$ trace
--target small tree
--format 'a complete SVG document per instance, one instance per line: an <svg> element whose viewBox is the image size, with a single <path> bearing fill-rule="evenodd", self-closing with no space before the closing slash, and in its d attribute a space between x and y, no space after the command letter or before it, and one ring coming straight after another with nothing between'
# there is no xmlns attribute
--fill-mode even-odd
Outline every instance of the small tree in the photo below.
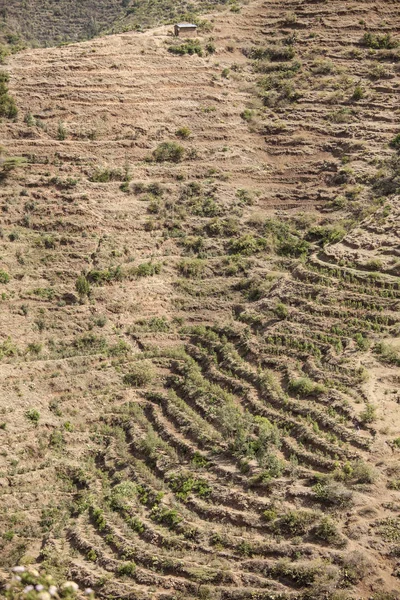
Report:
<svg viewBox="0 0 400 600"><path fill-rule="evenodd" d="M85 296L89 296L90 292L90 286L88 281L85 275L80 275L77 279L75 284L75 288L79 295L82 300Z"/></svg>

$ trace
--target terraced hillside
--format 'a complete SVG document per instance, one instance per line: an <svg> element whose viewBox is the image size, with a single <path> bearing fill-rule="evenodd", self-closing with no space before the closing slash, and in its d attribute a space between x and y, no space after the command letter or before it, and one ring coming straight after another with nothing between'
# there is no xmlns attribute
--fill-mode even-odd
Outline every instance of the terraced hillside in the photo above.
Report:
<svg viewBox="0 0 400 600"><path fill-rule="evenodd" d="M188 2L183 0L173 3L168 0L157 2L150 2L146 0L48 0L3 0L0 4L0 43L12 51L17 50L24 44L31 46L46 46L90 39L99 34L132 30L142 30L165 23L170 23L187 15L192 19L197 13L223 6L226 2L217 0ZM231 2L231 6L236 10L237 2Z"/></svg>
<svg viewBox="0 0 400 600"><path fill-rule="evenodd" d="M399 40L400 7L397 2L309 2L254 0L240 10L210 15L197 40L176 42L167 27L112 36L66 47L23 51L8 60L9 88L20 113L0 123L1 149L1 402L0 500L2 509L1 565L33 562L94 589L98 598L251 600L282 599L353 599L394 600L399 598L400 519L399 322Z"/></svg>

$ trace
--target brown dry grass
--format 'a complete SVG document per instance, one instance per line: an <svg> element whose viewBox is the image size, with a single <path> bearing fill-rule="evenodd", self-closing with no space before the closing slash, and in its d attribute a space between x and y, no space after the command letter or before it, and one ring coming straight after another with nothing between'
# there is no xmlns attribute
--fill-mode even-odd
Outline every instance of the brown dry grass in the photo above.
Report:
<svg viewBox="0 0 400 600"><path fill-rule="evenodd" d="M0 268L12 277L3 287L0 319L3 441L0 459L0 502L8 511L3 523L2 565L39 560L71 574L103 597L168 598L266 598L279 593L284 597L334 598L336 592L367 599L375 591L400 589L395 574L399 529L386 523L397 515L398 410L396 348L398 341L398 197L386 162L395 154L388 144L398 130L398 64L358 44L366 28L380 32L395 31L400 18L396 3L306 3L253 1L238 12L210 16L214 31L199 38L204 48L212 36L216 54L178 57L169 53L170 31L166 26L141 34L127 33L61 48L27 50L9 59L10 88L20 110L17 122L1 122L2 156L25 156L28 165L18 167L1 183L2 227ZM294 34L298 70L292 78L298 99L260 99L259 70L285 73L280 62L251 60L248 49L280 44ZM156 146L173 140L186 148L182 162L149 161ZM208 486L182 497L170 477L190 472ZM319 537L326 513L337 530L327 543ZM110 503L117 485L134 482L121 504ZM90 294L80 299L74 285L83 272L89 281ZM259 416L276 426L260 446ZM386 68L384 80L370 80L371 66L380 63ZM119 571L127 559L138 564L131 579ZM394 347L394 354L375 352L382 339ZM188 126L190 136L182 141L176 131ZM27 416L32 408L40 412L39 424ZM364 98L354 102L355 87L365 90ZM352 503L342 506L339 501L352 493ZM270 79L264 93L278 85Z"/></svg>

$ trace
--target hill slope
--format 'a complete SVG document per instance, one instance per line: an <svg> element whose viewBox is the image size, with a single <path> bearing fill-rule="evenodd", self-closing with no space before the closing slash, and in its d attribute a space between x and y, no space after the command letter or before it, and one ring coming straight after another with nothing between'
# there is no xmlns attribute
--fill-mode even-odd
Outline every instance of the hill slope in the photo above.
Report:
<svg viewBox="0 0 400 600"><path fill-rule="evenodd" d="M173 3L169 0L154 3L144 0L46 0L31 0L27 3L23 0L8 0L6 5L0 7L0 41L13 47L25 43L31 46L48 46L63 43L90 39L97 35L109 32L117 32L134 29L140 30L159 25L166 22L170 23L188 13L193 17L195 13L217 8L225 2L198 0L191 2L181 0Z"/></svg>
<svg viewBox="0 0 400 600"><path fill-rule="evenodd" d="M215 599L320 598L398 598L397 566L399 542L399 366L398 154L389 144L398 132L399 51L393 38L399 23L398 3L361 2L357 4L254 0L238 14L230 11L209 17L214 29L179 49L166 26L141 34L127 33L60 48L23 51L9 60L10 90L19 108L19 118L1 122L2 154L1 333L2 435L0 503L7 509L1 549L3 566L31 560L64 571L103 598L211 598ZM179 56L187 49L201 54Z"/></svg>

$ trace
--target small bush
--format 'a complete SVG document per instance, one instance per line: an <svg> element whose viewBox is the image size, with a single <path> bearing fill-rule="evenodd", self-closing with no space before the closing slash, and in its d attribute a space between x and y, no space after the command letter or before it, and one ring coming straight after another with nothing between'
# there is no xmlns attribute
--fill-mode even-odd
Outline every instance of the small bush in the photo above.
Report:
<svg viewBox="0 0 400 600"><path fill-rule="evenodd" d="M231 242L229 250L231 254L241 254L247 256L254 254L263 250L267 248L267 241L265 238L253 236L252 234L246 234Z"/></svg>
<svg viewBox="0 0 400 600"><path fill-rule="evenodd" d="M15 101L8 93L8 89L7 84L9 80L9 76L5 71L0 71L0 117L3 117L11 119L15 119L18 113Z"/></svg>
<svg viewBox="0 0 400 600"><path fill-rule="evenodd" d="M89 561L96 562L98 557L94 549L93 548L88 551L86 556Z"/></svg>
<svg viewBox="0 0 400 600"><path fill-rule="evenodd" d="M127 385L134 387L143 387L151 383L154 377L154 372L150 365L146 363L140 363L133 366L129 372L123 376L123 382Z"/></svg>
<svg viewBox="0 0 400 600"><path fill-rule="evenodd" d="M354 90L353 92L352 99L354 101L358 101L364 98L365 96L365 92L364 88L360 85L357 85Z"/></svg>
<svg viewBox="0 0 400 600"><path fill-rule="evenodd" d="M205 498L209 496L211 492L211 489L206 481L201 479L197 479L191 476L185 476L184 474L180 474L172 477L169 483L177 498L186 501L189 495L189 494L193 493L203 498Z"/></svg>
<svg viewBox="0 0 400 600"><path fill-rule="evenodd" d="M183 259L178 265L179 272L185 277L190 278L198 278L203 276L207 262L201 259Z"/></svg>
<svg viewBox="0 0 400 600"><path fill-rule="evenodd" d="M278 318L282 320L286 319L288 316L288 310L285 304L281 303L278 303L274 309L274 312L277 317Z"/></svg>
<svg viewBox="0 0 400 600"><path fill-rule="evenodd" d="M6 284L10 281L10 277L8 273L3 270L0 270L0 283L5 284Z"/></svg>
<svg viewBox="0 0 400 600"><path fill-rule="evenodd" d="M25 415L27 419L36 425L37 425L40 419L40 412L36 409L32 408L27 411L26 411Z"/></svg>
<svg viewBox="0 0 400 600"><path fill-rule="evenodd" d="M212 54L216 52L216 47L214 43L210 42L208 42L205 47L207 54Z"/></svg>
<svg viewBox="0 0 400 600"><path fill-rule="evenodd" d="M355 461L352 466L353 468L352 477L356 483L361 483L372 484L376 479L377 475L373 467L361 460Z"/></svg>
<svg viewBox="0 0 400 600"><path fill-rule="evenodd" d="M199 40L195 39L196 40L187 40L183 43L179 45L172 45L168 47L168 52L177 55L182 56L187 54L192 55L196 54L199 56L203 56L203 50Z"/></svg>
<svg viewBox="0 0 400 600"><path fill-rule="evenodd" d="M293 379L289 381L288 390L297 395L306 396L317 396L325 392L326 388L321 384L316 383L306 377L302 377L297 379Z"/></svg>
<svg viewBox="0 0 400 600"><path fill-rule="evenodd" d="M153 152L153 159L157 162L165 162L167 161L176 163L181 161L184 155L185 150L182 146L175 142L162 142Z"/></svg>
<svg viewBox="0 0 400 600"><path fill-rule="evenodd" d="M328 517L323 517L320 522L315 528L313 532L316 538L331 545L342 545L343 541L336 526L332 520Z"/></svg>
<svg viewBox="0 0 400 600"><path fill-rule="evenodd" d="M272 61L288 61L294 58L295 54L294 49L292 45L273 45L275 46L264 47L266 48L258 47L254 47L249 50L245 50L244 53L250 58L255 60L259 60L267 58Z"/></svg>
<svg viewBox="0 0 400 600"><path fill-rule="evenodd" d="M399 133L390 141L389 146L394 149L398 151L400 151L400 133Z"/></svg>
<svg viewBox="0 0 400 600"><path fill-rule="evenodd" d="M316 514L302 510L296 511L297 510L292 510L279 519L279 523L278 526L279 530L285 533L293 535L293 536L302 535L306 533L311 525L316 519Z"/></svg>
<svg viewBox="0 0 400 600"><path fill-rule="evenodd" d="M100 168L96 168L89 178L91 182L100 183L107 183L113 181L122 181L128 183L127 173L120 169L113 169L108 167L104 168Z"/></svg>
<svg viewBox="0 0 400 600"><path fill-rule="evenodd" d="M83 298L91 293L90 292L90 286L88 281L85 275L80 275L77 279L75 284L75 288L80 297Z"/></svg>
<svg viewBox="0 0 400 600"><path fill-rule="evenodd" d="M370 344L367 338L366 338L360 333L356 333L354 337L355 340L357 345L358 349L365 351L369 349Z"/></svg>
<svg viewBox="0 0 400 600"><path fill-rule="evenodd" d="M102 270L92 270L87 273L86 278L89 283L100 285L114 281L121 281L123 277L121 267L112 267L108 269Z"/></svg>
<svg viewBox="0 0 400 600"><path fill-rule="evenodd" d="M67 130L64 124L60 121L58 125L57 134L57 139L61 141L63 141L66 139L67 135Z"/></svg>
<svg viewBox="0 0 400 600"><path fill-rule="evenodd" d="M318 482L313 488L314 493L317 500L322 503L343 508L349 507L352 503L353 494L352 491L347 489L342 483L329 480L321 482Z"/></svg>
<svg viewBox="0 0 400 600"><path fill-rule="evenodd" d="M276 510L272 509L268 509L264 511L263 512L263 517L267 522L271 522L275 520L277 517L278 516Z"/></svg>
<svg viewBox="0 0 400 600"><path fill-rule="evenodd" d="M393 365L400 366L400 354L398 350L389 344L381 342L375 345L374 351L379 355L382 361Z"/></svg>
<svg viewBox="0 0 400 600"><path fill-rule="evenodd" d="M177 526L183 519L178 515L177 511L173 509L168 509L157 505L153 507L151 514L151 518L158 523L164 524L168 527L173 528Z"/></svg>
<svg viewBox="0 0 400 600"><path fill-rule="evenodd" d="M281 242L278 247L278 254L282 256L297 258L305 255L308 253L310 246L308 242L302 239L298 238L294 236L289 236L286 240Z"/></svg>
<svg viewBox="0 0 400 600"><path fill-rule="evenodd" d="M153 276L160 273L162 268L161 263L146 262L148 263L143 263L139 264L137 268L133 270L135 271L132 273L138 277L148 277Z"/></svg>
<svg viewBox="0 0 400 600"><path fill-rule="evenodd" d="M400 43L399 41L392 38L390 33L382 35L375 34L368 32L366 32L361 40L361 44L369 48L376 49L394 49L399 47Z"/></svg>
<svg viewBox="0 0 400 600"><path fill-rule="evenodd" d="M187 127L180 127L176 132L177 137L182 138L180 139L185 139L189 138L191 134L191 130Z"/></svg>
<svg viewBox="0 0 400 600"><path fill-rule="evenodd" d="M315 226L310 228L307 234L307 239L312 240L319 241L323 247L324 246L329 243L330 244L338 242L343 239L346 233L345 229L341 227L336 225L337 226Z"/></svg>
<svg viewBox="0 0 400 600"><path fill-rule="evenodd" d="M136 570L136 564L133 562L126 562L118 567L118 573L121 575L133 576L135 574Z"/></svg>
<svg viewBox="0 0 400 600"><path fill-rule="evenodd" d="M245 109L240 115L242 119L248 122L249 122L253 119L254 115L254 111L250 109Z"/></svg>
<svg viewBox="0 0 400 600"><path fill-rule="evenodd" d="M363 412L360 415L360 420L364 423L369 423L367 424L374 422L376 419L376 406L372 404L368 403L365 408Z"/></svg>
<svg viewBox="0 0 400 600"><path fill-rule="evenodd" d="M357 583L366 576L368 572L371 572L372 565L368 562L367 558L359 551L354 551L349 554L343 558L342 571L345 584L351 584L353 585Z"/></svg>

